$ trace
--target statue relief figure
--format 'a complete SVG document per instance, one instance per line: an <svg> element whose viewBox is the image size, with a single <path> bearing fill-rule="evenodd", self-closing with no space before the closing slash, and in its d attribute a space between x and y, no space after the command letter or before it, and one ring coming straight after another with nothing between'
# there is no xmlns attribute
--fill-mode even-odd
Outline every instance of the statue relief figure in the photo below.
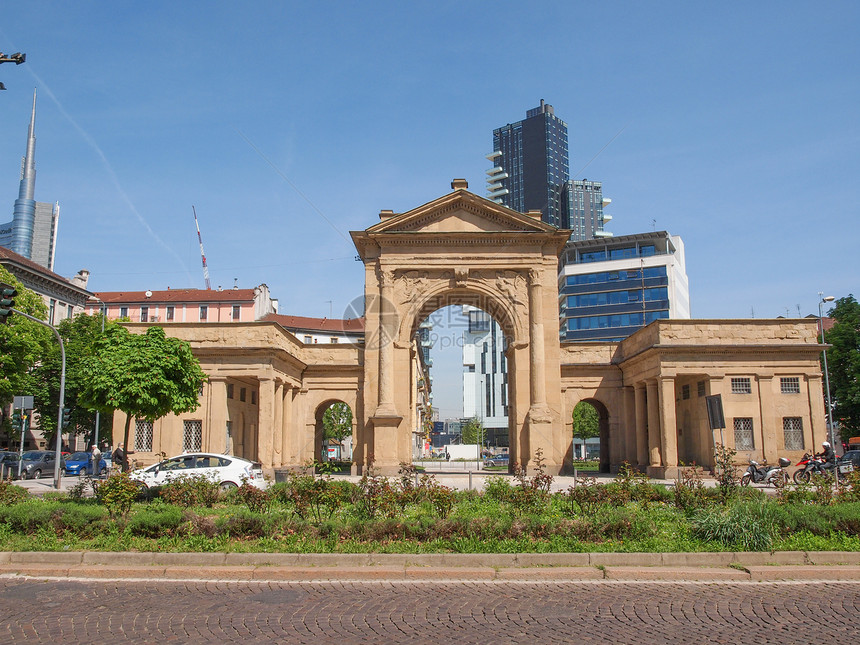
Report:
<svg viewBox="0 0 860 645"><path fill-rule="evenodd" d="M409 303L414 302L419 294L426 289L428 278L428 273L424 271L411 270L399 276L402 283L402 289L400 302L405 303Z"/></svg>
<svg viewBox="0 0 860 645"><path fill-rule="evenodd" d="M525 278L520 272L510 271L498 272L495 282L495 286L500 292L504 298L513 304L515 308L525 307L526 303L523 292L523 288L525 283Z"/></svg>

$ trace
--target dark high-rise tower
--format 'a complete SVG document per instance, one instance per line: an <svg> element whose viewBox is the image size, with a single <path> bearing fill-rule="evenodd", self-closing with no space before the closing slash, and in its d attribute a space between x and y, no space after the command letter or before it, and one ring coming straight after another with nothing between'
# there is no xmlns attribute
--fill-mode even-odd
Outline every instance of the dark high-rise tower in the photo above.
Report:
<svg viewBox="0 0 860 645"><path fill-rule="evenodd" d="M564 183L569 180L568 137L567 124L555 116L553 107L541 100L539 107L527 111L527 119L495 129L493 133L493 152L486 157L495 165L488 173L488 194L490 199L523 213L532 210L541 210L543 222L558 226L562 225L562 210L559 196Z"/></svg>

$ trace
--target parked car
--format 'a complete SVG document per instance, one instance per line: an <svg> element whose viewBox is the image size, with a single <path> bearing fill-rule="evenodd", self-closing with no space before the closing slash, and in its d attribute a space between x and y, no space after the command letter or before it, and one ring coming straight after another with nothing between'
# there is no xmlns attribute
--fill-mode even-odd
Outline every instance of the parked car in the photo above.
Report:
<svg viewBox="0 0 860 645"><path fill-rule="evenodd" d="M509 464L509 455L495 455L484 460L484 468L495 467L507 467Z"/></svg>
<svg viewBox="0 0 860 645"><path fill-rule="evenodd" d="M22 479L37 479L46 475L50 476L54 473L56 461L54 451L28 451L23 453L22 458ZM61 458L60 469L64 470L64 463Z"/></svg>
<svg viewBox="0 0 860 645"><path fill-rule="evenodd" d="M66 475L92 475L92 454L88 452L76 452L65 459L65 463L64 470ZM99 462L98 475L104 475L107 470L107 463L102 457Z"/></svg>
<svg viewBox="0 0 860 645"><path fill-rule="evenodd" d="M840 466L849 463L853 464L853 469L860 472L860 449L853 449L845 452L843 456L840 459Z"/></svg>
<svg viewBox="0 0 860 645"><path fill-rule="evenodd" d="M245 481L254 486L262 488L265 484L260 464L235 456L206 453L186 453L163 460L159 463L149 467L133 471L129 476L146 488L163 485L171 480L179 477L204 476L217 483L225 490L238 487Z"/></svg>
<svg viewBox="0 0 860 645"><path fill-rule="evenodd" d="M8 477L13 479L17 477L18 469L18 461L19 455L17 452L3 451L0 454L0 477L4 478Z"/></svg>

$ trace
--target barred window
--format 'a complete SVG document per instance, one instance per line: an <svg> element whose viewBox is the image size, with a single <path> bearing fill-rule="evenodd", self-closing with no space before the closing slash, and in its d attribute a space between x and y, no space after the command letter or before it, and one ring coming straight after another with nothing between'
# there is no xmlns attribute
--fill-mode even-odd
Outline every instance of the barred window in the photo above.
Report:
<svg viewBox="0 0 860 645"><path fill-rule="evenodd" d="M754 449L753 430L753 418L733 418L734 426L735 449L739 451L748 451Z"/></svg>
<svg viewBox="0 0 860 645"><path fill-rule="evenodd" d="M751 383L749 377L733 377L731 380L732 394L751 394Z"/></svg>
<svg viewBox="0 0 860 645"><path fill-rule="evenodd" d="M780 378L781 392L783 394L800 394L800 382L799 377L784 377Z"/></svg>
<svg viewBox="0 0 860 645"><path fill-rule="evenodd" d="M706 396L706 382L704 381L698 381L697 386L697 393L698 397L701 397Z"/></svg>
<svg viewBox="0 0 860 645"><path fill-rule="evenodd" d="M202 448L202 421L198 420L186 420L184 423L183 452L189 452L200 451Z"/></svg>
<svg viewBox="0 0 860 645"><path fill-rule="evenodd" d="M691 398L690 397L690 384L686 384L682 386L682 399L686 400Z"/></svg>
<svg viewBox="0 0 860 645"><path fill-rule="evenodd" d="M783 417L784 445L786 450L804 450L803 427L801 417Z"/></svg>
<svg viewBox="0 0 860 645"><path fill-rule="evenodd" d="M152 452L153 436L153 423L145 420L136 419L135 426L135 441L134 448L135 452Z"/></svg>

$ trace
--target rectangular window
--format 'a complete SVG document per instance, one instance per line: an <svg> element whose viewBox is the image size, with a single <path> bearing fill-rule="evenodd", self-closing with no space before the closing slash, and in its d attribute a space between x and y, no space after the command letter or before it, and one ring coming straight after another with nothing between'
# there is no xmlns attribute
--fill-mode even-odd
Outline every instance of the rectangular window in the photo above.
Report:
<svg viewBox="0 0 860 645"><path fill-rule="evenodd" d="M128 318L128 307L120 307L120 318Z"/></svg>
<svg viewBox="0 0 860 645"><path fill-rule="evenodd" d="M49 303L49 308L48 323L53 326L55 321L54 319L57 302L55 299L51 299Z"/></svg>
<svg viewBox="0 0 860 645"><path fill-rule="evenodd" d="M688 384L684 384L686 385L682 385L682 400L686 400L690 399L690 385Z"/></svg>
<svg viewBox="0 0 860 645"><path fill-rule="evenodd" d="M232 383L228 383L226 387L227 391L227 398L229 399L233 399L234 397L234 386Z"/></svg>
<svg viewBox="0 0 860 645"><path fill-rule="evenodd" d="M135 423L135 439L134 448L135 452L152 452L153 436L153 423L145 420L137 419Z"/></svg>
<svg viewBox="0 0 860 645"><path fill-rule="evenodd" d="M257 402L257 394L256 390L251 390L251 404L256 406Z"/></svg>
<svg viewBox="0 0 860 645"><path fill-rule="evenodd" d="M202 420L184 420L183 447L183 452L193 452L202 450Z"/></svg>
<svg viewBox="0 0 860 645"><path fill-rule="evenodd" d="M751 382L749 377L732 377L731 382L732 394L751 394Z"/></svg>
<svg viewBox="0 0 860 645"><path fill-rule="evenodd" d="M785 450L793 450L800 451L805 449L804 445L802 419L801 417L783 417L784 444Z"/></svg>
<svg viewBox="0 0 860 645"><path fill-rule="evenodd" d="M753 430L753 418L737 418L733 418L734 428L735 449L738 451L749 451L754 449Z"/></svg>
<svg viewBox="0 0 860 645"><path fill-rule="evenodd" d="M140 310L140 322L148 322L148 307L142 306Z"/></svg>
<svg viewBox="0 0 860 645"><path fill-rule="evenodd" d="M72 318L73 316L73 312L74 310L73 305L67 305L67 318Z"/></svg>
<svg viewBox="0 0 860 645"><path fill-rule="evenodd" d="M701 397L706 396L706 385L705 381L698 381L697 386L697 393L698 397Z"/></svg>
<svg viewBox="0 0 860 645"><path fill-rule="evenodd" d="M784 394L800 394L800 384L799 377L785 377L780 379L781 393Z"/></svg>
<svg viewBox="0 0 860 645"><path fill-rule="evenodd" d="M302 341L306 344L310 344L313 342L312 337L313 336L307 335L304 336L304 341Z"/></svg>
<svg viewBox="0 0 860 645"><path fill-rule="evenodd" d="M331 337L330 339L330 343L333 344L337 344L339 340L338 337Z"/></svg>
<svg viewBox="0 0 860 645"><path fill-rule="evenodd" d="M208 306L206 305L201 305L199 308L199 320L202 321L206 321L208 317Z"/></svg>
<svg viewBox="0 0 860 645"><path fill-rule="evenodd" d="M242 387L244 388L240 388L240 401L245 403L246 399L246 388Z"/></svg>
<svg viewBox="0 0 860 645"><path fill-rule="evenodd" d="M167 306L166 309L166 313L165 317L166 321L173 321L174 319L174 306Z"/></svg>
<svg viewBox="0 0 860 645"><path fill-rule="evenodd" d="M241 308L239 305L233 305L232 308L231 317L233 321L238 321L240 320L240 316Z"/></svg>

